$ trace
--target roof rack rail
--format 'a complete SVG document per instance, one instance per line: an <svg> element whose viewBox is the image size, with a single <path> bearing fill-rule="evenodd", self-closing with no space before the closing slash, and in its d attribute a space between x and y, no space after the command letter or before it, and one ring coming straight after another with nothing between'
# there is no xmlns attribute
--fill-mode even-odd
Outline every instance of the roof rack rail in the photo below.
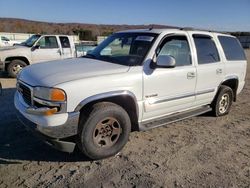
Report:
<svg viewBox="0 0 250 188"><path fill-rule="evenodd" d="M196 30L194 28L190 27L183 27L178 29L182 30L186 30L184 31L189 30Z"/></svg>
<svg viewBox="0 0 250 188"><path fill-rule="evenodd" d="M200 31L212 32L216 32L217 31L203 29L199 29L191 27L182 27L184 28L180 28L180 30L189 31L195 31L193 30Z"/></svg>

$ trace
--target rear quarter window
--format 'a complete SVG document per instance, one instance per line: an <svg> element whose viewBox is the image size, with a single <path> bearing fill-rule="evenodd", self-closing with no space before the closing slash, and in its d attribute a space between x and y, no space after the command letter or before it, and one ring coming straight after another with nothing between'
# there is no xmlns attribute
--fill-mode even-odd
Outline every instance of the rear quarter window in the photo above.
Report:
<svg viewBox="0 0 250 188"><path fill-rule="evenodd" d="M233 37L223 36L218 36L218 38L221 44L225 55L227 60L232 61L242 60L246 60L246 59L243 48L242 47L240 43L237 39Z"/></svg>
<svg viewBox="0 0 250 188"><path fill-rule="evenodd" d="M198 64L204 64L215 63L220 61L219 54L216 46L213 40L210 36L206 35L194 34L193 36L197 52L198 62Z"/></svg>

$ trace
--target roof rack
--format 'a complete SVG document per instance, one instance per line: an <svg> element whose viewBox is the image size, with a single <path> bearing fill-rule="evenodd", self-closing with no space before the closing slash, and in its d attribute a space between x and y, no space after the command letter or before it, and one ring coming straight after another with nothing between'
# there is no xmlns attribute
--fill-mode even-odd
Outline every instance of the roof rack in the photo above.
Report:
<svg viewBox="0 0 250 188"><path fill-rule="evenodd" d="M193 30L200 31L213 32L218 32L216 31L203 29L199 29L191 27L182 27L184 28L180 28L180 30L189 31L195 31Z"/></svg>

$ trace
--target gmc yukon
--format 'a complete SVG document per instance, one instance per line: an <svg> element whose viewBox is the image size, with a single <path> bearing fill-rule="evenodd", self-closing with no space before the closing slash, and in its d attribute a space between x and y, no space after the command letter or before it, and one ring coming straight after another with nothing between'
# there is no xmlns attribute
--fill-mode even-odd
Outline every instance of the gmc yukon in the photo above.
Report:
<svg viewBox="0 0 250 188"><path fill-rule="evenodd" d="M27 128L37 133L49 144L62 151L72 152L76 145L88 157L94 159L100 159L114 155L120 151L127 142L131 131L147 130L186 118L211 111L216 116L222 116L228 114L231 106L243 88L245 81L247 63L243 49L235 37L220 33L187 29L148 29L146 30L120 31L112 35L84 57L32 65L22 70L17 79L17 91L15 95L15 105L20 113L19 118Z"/></svg>

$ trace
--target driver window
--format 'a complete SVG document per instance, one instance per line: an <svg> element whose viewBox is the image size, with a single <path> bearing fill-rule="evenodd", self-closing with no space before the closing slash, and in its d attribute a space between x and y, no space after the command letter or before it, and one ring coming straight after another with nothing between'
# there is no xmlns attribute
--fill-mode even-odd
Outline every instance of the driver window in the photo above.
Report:
<svg viewBox="0 0 250 188"><path fill-rule="evenodd" d="M174 57L176 62L176 66L185 66L190 65L192 64L191 60L189 44L187 38L184 36L172 36L174 37L169 37L164 40L159 49L157 54L160 55L168 55Z"/></svg>
<svg viewBox="0 0 250 188"><path fill-rule="evenodd" d="M130 51L130 48L132 41L133 38L131 37L129 38L125 37L123 38L115 39L114 41L110 43L107 47L102 50L100 54L102 55L113 56L117 56L128 55Z"/></svg>
<svg viewBox="0 0 250 188"><path fill-rule="evenodd" d="M58 45L57 40L55 36L47 36L43 37L39 40L37 44L39 45L41 49L48 49L55 48L59 48Z"/></svg>

